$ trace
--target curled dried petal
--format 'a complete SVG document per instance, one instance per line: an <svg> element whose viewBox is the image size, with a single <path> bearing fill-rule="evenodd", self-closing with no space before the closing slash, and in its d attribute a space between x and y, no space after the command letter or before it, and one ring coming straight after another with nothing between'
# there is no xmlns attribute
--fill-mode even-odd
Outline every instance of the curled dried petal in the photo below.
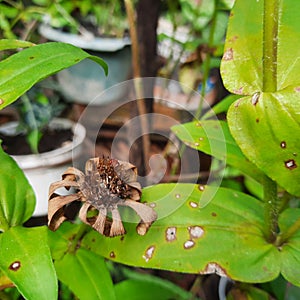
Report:
<svg viewBox="0 0 300 300"><path fill-rule="evenodd" d="M137 230L138 234L142 235L146 234L146 233L151 225L157 218L157 213L150 207L142 203L137 202L133 201L127 200L122 205L130 207L140 216L141 220L141 221L137 227Z"/></svg>
<svg viewBox="0 0 300 300"><path fill-rule="evenodd" d="M116 208L112 210L112 223L109 236L112 237L125 234L125 230L122 222L121 217L117 208Z"/></svg>
<svg viewBox="0 0 300 300"><path fill-rule="evenodd" d="M49 201L48 212L48 225L51 230L56 230L66 218L64 215L64 206L74 201L78 200L81 197L77 194L68 195L64 196L53 194L50 203Z"/></svg>
<svg viewBox="0 0 300 300"><path fill-rule="evenodd" d="M99 233L104 234L106 219L107 211L104 207L104 209L99 210L99 212L96 220L92 227L99 232Z"/></svg>
<svg viewBox="0 0 300 300"><path fill-rule="evenodd" d="M98 157L87 160L84 173L73 167L69 167L62 175L62 180L51 184L49 191L49 210L48 214L49 222L49 227L55 231L66 218L64 215L64 207L73 201L81 200L83 204L79 212L79 218L85 223L91 226L100 233L111 237L125 234L125 230L118 209L118 205L132 207L140 217L141 221L137 227L137 231L140 235L144 235L148 230L150 226L157 218L156 212L151 208L139 202L141 197L142 190L139 182L137 182L137 170L135 166L130 163L108 158L101 158ZM55 191L62 187L68 188L75 187L76 193L65 196L56 194ZM109 212L112 216L112 220L106 216Z"/></svg>

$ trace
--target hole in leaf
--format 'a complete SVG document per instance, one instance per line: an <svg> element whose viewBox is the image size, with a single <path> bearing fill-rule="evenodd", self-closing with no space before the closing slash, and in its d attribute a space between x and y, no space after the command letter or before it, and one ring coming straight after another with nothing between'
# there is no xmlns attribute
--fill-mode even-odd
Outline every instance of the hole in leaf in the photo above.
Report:
<svg viewBox="0 0 300 300"><path fill-rule="evenodd" d="M287 161L285 161L285 164L286 168L287 168L291 170L295 169L296 167L297 169L297 165L295 161L296 160L291 159Z"/></svg>
<svg viewBox="0 0 300 300"><path fill-rule="evenodd" d="M286 148L286 142L284 141L283 140L280 144L281 148Z"/></svg>
<svg viewBox="0 0 300 300"><path fill-rule="evenodd" d="M175 227L168 227L165 232L165 237L168 242L171 242L176 240L176 234L177 228Z"/></svg>
<svg viewBox="0 0 300 300"><path fill-rule="evenodd" d="M203 227L197 226L190 226L189 228L188 226L189 235L190 233L190 238L192 239L196 238L196 239L201 237L202 235L203 237L204 231L202 228Z"/></svg>
<svg viewBox="0 0 300 300"><path fill-rule="evenodd" d="M147 248L145 254L144 253L143 257L147 263L151 258L152 258L154 253L155 247L156 246L149 246L151 247Z"/></svg>
<svg viewBox="0 0 300 300"><path fill-rule="evenodd" d="M15 271L19 270L21 266L21 265L20 261L16 261L12 263L9 267L10 270Z"/></svg>
<svg viewBox="0 0 300 300"><path fill-rule="evenodd" d="M223 56L223 60L228 61L228 60L232 60L233 58L233 50L234 49L230 48L226 50Z"/></svg>
<svg viewBox="0 0 300 300"><path fill-rule="evenodd" d="M195 243L194 241L190 240L189 240L185 242L183 246L184 246L184 249L189 249L193 247L194 247Z"/></svg>

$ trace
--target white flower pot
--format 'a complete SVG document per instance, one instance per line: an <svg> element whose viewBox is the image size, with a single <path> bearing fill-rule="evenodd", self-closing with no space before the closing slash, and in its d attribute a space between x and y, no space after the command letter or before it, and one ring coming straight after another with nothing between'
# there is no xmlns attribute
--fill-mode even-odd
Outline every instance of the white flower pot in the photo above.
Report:
<svg viewBox="0 0 300 300"><path fill-rule="evenodd" d="M64 32L53 28L47 24L42 24L39 28L40 34L51 41L68 43L81 48L93 55L99 56L107 63L109 71L107 77L104 73L103 69L92 60L85 59L77 64L59 72L56 76L62 93L67 101L88 105L92 100L92 105L104 105L121 99L127 92L123 85L118 84L129 79L131 72L131 42L128 37L120 38L96 37L92 35L86 36ZM104 92L114 86L114 88L110 90L108 94Z"/></svg>
<svg viewBox="0 0 300 300"><path fill-rule="evenodd" d="M82 151L82 147L86 134L85 128L79 123L76 124L68 119L64 119L56 118L48 125L53 128L72 128L74 134L72 142L67 142L57 149L39 154L21 155L12 155L12 156L19 166L24 172L29 182L32 186L36 196L36 205L33 216L42 216L47 215L48 209L48 191L50 183L61 180L61 176L68 166L71 166L74 159L78 158ZM16 130L18 123L16 122L10 122L1 126L0 129L4 133L13 135ZM62 189L62 192L66 193L66 189Z"/></svg>

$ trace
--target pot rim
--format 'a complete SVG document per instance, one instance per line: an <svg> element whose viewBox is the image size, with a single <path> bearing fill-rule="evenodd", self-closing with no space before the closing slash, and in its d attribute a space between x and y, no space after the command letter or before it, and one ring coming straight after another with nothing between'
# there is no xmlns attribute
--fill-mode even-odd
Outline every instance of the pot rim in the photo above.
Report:
<svg viewBox="0 0 300 300"><path fill-rule="evenodd" d="M122 49L126 46L131 45L130 37L119 38L103 37L96 37L92 34L86 36L64 32L60 30L56 29L45 23L40 25L38 29L40 34L49 40L68 43L73 45L84 49L97 51L108 52L114 52Z"/></svg>
<svg viewBox="0 0 300 300"><path fill-rule="evenodd" d="M60 118L54 118L49 125L51 127L58 127L71 128L74 133L73 140L67 143L63 144L60 148L56 149L46 152L37 154L19 155L10 155L18 164L20 168L24 169L31 169L36 168L53 166L61 164L76 158L80 153L76 151L83 142L86 136L86 130L83 125L74 122L68 119ZM7 130L12 130L16 128L18 124L16 120L2 125L0 127L2 131Z"/></svg>

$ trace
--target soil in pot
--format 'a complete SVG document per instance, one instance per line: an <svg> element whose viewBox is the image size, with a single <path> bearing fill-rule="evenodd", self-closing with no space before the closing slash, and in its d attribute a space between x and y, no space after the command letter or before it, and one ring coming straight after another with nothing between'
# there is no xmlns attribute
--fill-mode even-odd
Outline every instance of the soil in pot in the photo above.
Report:
<svg viewBox="0 0 300 300"><path fill-rule="evenodd" d="M46 152L51 151L60 147L65 143L71 142L73 138L73 134L72 129L65 129L61 128L57 129L48 128L44 133L40 141L38 149L39 153L43 153ZM11 155L23 155L32 154L31 150L26 140L26 136L23 134L19 134L15 136L7 135L0 131L0 138L2 141L2 146L5 152Z"/></svg>

